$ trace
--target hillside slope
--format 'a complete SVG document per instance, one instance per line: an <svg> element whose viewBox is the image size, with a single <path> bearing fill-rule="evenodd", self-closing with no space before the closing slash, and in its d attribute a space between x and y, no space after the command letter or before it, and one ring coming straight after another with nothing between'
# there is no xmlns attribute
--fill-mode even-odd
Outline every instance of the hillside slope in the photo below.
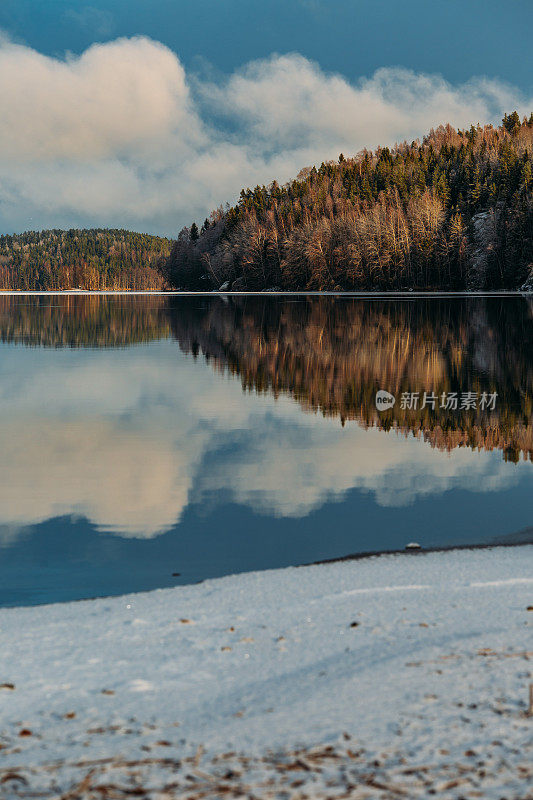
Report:
<svg viewBox="0 0 533 800"><path fill-rule="evenodd" d="M0 290L48 290L73 288L96 289L146 289L163 288L164 281L159 268L161 264L169 255L171 242L164 238L122 230L106 229L96 229L82 230L72 229L67 231L55 230L31 231L16 235L0 235Z"/></svg>
<svg viewBox="0 0 533 800"><path fill-rule="evenodd" d="M234 289L259 289L268 288L324 290L333 289L517 289L529 279L533 265L533 115L522 120L515 111L503 119L501 127L486 126L460 131L447 125L431 131L423 140L346 157L302 170L295 180L282 187L275 182L242 191L236 207L215 211L198 232L196 224L182 230L163 269L170 285L185 288L217 288L226 282Z"/></svg>

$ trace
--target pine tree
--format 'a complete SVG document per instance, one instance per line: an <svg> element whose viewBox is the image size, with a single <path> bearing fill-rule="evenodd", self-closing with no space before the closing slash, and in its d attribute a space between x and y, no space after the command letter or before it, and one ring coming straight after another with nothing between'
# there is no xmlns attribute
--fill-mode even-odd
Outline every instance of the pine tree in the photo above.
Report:
<svg viewBox="0 0 533 800"><path fill-rule="evenodd" d="M520 128L520 118L518 113L519 112L515 111L508 115L506 113L502 121L503 127L512 135L516 135Z"/></svg>

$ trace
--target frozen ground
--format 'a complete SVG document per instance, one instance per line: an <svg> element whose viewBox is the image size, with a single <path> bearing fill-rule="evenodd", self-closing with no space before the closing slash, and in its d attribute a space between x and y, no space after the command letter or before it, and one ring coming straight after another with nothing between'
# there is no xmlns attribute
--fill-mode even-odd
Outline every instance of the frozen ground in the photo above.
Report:
<svg viewBox="0 0 533 800"><path fill-rule="evenodd" d="M533 798L533 718L527 715L528 686L533 680L533 546L396 556L234 576L197 585L124 597L42 607L0 610L0 797L120 798L134 796L154 798L247 797L319 798L362 797Z"/></svg>

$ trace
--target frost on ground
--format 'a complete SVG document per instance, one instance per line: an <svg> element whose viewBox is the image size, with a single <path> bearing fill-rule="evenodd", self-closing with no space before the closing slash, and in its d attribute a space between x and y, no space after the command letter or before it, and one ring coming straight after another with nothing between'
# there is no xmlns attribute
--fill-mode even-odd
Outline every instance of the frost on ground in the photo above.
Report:
<svg viewBox="0 0 533 800"><path fill-rule="evenodd" d="M533 679L533 547L525 547L396 556L242 575L192 586L110 599L0 611L0 797L62 798L209 798L213 797L296 798L428 797L533 799L533 717L528 716L528 688Z"/></svg>

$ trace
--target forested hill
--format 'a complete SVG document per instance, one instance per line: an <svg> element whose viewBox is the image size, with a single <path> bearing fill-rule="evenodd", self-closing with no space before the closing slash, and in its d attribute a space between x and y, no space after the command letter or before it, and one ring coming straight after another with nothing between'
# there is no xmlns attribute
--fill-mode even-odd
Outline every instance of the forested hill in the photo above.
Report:
<svg viewBox="0 0 533 800"><path fill-rule="evenodd" d="M163 288L164 282L160 268L162 263L169 255L171 244L169 239L122 230L100 229L80 230L72 229L67 231L52 230L0 236L0 290L48 290L73 288L96 289L152 289Z"/></svg>
<svg viewBox="0 0 533 800"><path fill-rule="evenodd" d="M186 288L267 288L324 290L333 289L517 289L530 280L533 289L533 115L523 119L515 112L504 117L501 126L473 126L468 130L455 130L449 124L430 131L424 140L368 151L302 170L296 179L283 187L274 183L242 191L236 207L214 212L199 231L196 223L180 232L164 271L170 285Z"/></svg>

